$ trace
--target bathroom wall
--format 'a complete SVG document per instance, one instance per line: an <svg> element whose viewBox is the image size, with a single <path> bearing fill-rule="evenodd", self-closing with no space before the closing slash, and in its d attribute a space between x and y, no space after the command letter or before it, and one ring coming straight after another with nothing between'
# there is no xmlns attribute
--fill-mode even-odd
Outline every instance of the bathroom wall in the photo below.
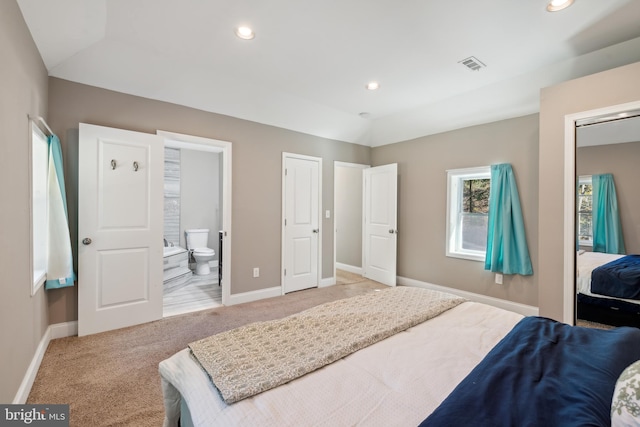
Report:
<svg viewBox="0 0 640 427"><path fill-rule="evenodd" d="M164 182L164 238L169 242L177 246L180 242L180 189L181 191L180 182L180 150L175 148L164 148L165 159Z"/></svg>
<svg viewBox="0 0 640 427"><path fill-rule="evenodd" d="M211 152L180 149L180 167L181 173L180 184L180 246L186 247L184 229L205 228L210 230L207 247L215 250L217 260L218 244L218 232L220 228L221 195L220 190L220 154Z"/></svg>

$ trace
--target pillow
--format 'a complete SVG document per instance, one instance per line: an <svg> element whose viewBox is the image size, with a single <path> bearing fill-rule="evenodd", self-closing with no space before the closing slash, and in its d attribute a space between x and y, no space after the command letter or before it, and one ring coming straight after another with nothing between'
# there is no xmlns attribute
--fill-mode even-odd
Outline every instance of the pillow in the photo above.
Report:
<svg viewBox="0 0 640 427"><path fill-rule="evenodd" d="M625 426L640 426L640 359L626 368L621 374L616 383L613 396L611 411L612 427Z"/></svg>

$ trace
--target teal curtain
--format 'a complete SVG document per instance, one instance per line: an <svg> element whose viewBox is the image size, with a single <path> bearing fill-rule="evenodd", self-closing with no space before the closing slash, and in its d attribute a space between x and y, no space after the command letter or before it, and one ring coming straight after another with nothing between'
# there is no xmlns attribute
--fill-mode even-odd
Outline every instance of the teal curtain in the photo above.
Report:
<svg viewBox="0 0 640 427"><path fill-rule="evenodd" d="M491 186L489 204L489 217L485 266L485 270L507 274L533 275L533 272L528 249L518 190L514 175L510 164L491 165Z"/></svg>
<svg viewBox="0 0 640 427"><path fill-rule="evenodd" d="M55 135L48 137L49 149L48 194L48 224L47 267L45 288L50 289L73 286L76 276L73 269L73 262L67 210L67 205L63 169L62 153L59 138Z"/></svg>
<svg viewBox="0 0 640 427"><path fill-rule="evenodd" d="M593 220L593 251L616 254L625 254L625 249L618 207L616 191L613 176L612 174L602 174L600 175L592 175L593 203L592 222Z"/></svg>

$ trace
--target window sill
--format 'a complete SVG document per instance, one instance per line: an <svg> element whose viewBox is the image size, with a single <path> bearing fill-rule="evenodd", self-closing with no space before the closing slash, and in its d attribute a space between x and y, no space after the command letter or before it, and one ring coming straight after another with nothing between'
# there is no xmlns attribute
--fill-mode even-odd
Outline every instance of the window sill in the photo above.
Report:
<svg viewBox="0 0 640 427"><path fill-rule="evenodd" d="M464 259L473 261L484 262L485 260L485 254L481 254L481 255L469 253L451 252L447 252L445 256L450 257Z"/></svg>

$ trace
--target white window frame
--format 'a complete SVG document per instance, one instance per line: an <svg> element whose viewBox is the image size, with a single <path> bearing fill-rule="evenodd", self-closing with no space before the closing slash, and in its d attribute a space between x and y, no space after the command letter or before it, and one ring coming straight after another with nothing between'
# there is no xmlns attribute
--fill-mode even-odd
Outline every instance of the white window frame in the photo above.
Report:
<svg viewBox="0 0 640 427"><path fill-rule="evenodd" d="M581 246L593 247L593 192L592 175L584 175L578 177L578 185L584 184L588 184L592 185L592 209L591 214L592 218L591 225L591 232L592 240L585 240L581 241L578 236L578 245ZM576 222L577 220L576 234L578 231L579 223L578 216L578 212L576 212ZM576 211L578 211L578 207L576 207ZM576 194L576 198L579 196Z"/></svg>
<svg viewBox="0 0 640 427"><path fill-rule="evenodd" d="M32 279L31 290L32 297L42 287L46 280L47 246L47 219L48 150L48 141L46 135L31 121L29 153L30 159L29 163L30 171L29 176L30 206L30 266Z"/></svg>
<svg viewBox="0 0 640 427"><path fill-rule="evenodd" d="M446 249L446 256L471 260L476 261L484 261L486 256L486 251L479 251L466 249L462 248L461 223L461 211L462 191L463 189L462 182L471 179L491 179L491 170L490 166L479 167L449 170L447 172L447 194Z"/></svg>

